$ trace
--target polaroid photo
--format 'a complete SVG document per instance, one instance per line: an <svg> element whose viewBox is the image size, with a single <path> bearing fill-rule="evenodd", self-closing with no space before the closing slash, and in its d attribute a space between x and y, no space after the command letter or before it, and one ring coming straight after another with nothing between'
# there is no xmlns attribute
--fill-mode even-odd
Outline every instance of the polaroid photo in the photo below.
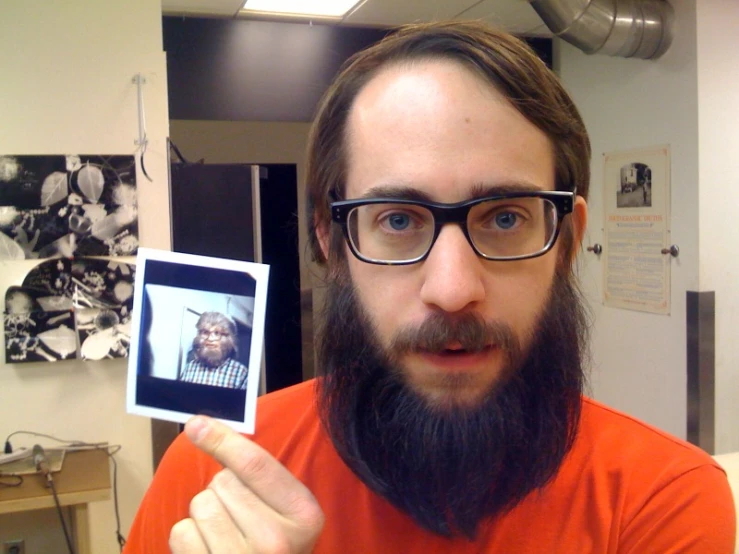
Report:
<svg viewBox="0 0 739 554"><path fill-rule="evenodd" d="M182 423L195 414L205 414L220 420L237 430L249 434L254 434L256 405L263 355L264 333L269 265L140 248L137 259L127 385L127 409L129 413Z"/></svg>

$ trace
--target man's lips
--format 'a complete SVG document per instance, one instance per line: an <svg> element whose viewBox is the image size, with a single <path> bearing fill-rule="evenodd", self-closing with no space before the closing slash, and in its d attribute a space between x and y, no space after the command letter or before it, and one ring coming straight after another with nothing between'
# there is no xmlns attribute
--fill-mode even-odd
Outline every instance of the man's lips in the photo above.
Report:
<svg viewBox="0 0 739 554"><path fill-rule="evenodd" d="M452 345L442 350L420 350L416 353L428 363L443 370L450 371L469 371L483 369L491 362L491 358L499 353L501 349L496 345L489 345L480 350L467 350L458 345Z"/></svg>
<svg viewBox="0 0 739 554"><path fill-rule="evenodd" d="M459 342L454 342L446 345L442 348L428 348L422 347L418 348L418 352L425 354L458 355L473 354L487 351L498 348L496 344L489 344L481 346L476 346L473 348L466 347Z"/></svg>

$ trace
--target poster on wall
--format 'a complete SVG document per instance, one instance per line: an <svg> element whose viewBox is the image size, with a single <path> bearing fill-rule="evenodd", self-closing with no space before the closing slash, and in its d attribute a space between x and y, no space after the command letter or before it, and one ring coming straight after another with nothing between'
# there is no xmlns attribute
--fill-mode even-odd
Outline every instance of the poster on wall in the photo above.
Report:
<svg viewBox="0 0 739 554"><path fill-rule="evenodd" d="M8 287L5 296L5 310L3 314L6 363L48 362L71 359L96 360L127 357L130 340L135 265L110 260L83 258L68 259L62 258L42 262L29 271L21 285Z"/></svg>
<svg viewBox="0 0 739 554"><path fill-rule="evenodd" d="M0 260L14 260L82 256L121 256L134 255L138 247L138 227L136 189L136 169L134 156L125 155L0 155Z"/></svg>
<svg viewBox="0 0 739 554"><path fill-rule="evenodd" d="M670 245L670 154L669 145L649 148L604 154L604 199L605 209L604 246L605 262L603 276L604 302L606 306L666 315L670 313L670 269L671 257L661 252Z"/></svg>

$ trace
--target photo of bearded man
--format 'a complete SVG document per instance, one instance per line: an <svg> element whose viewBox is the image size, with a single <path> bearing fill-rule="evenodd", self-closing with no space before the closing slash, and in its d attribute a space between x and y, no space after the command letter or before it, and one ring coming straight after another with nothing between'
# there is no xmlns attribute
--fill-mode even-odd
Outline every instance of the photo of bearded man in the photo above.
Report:
<svg viewBox="0 0 739 554"><path fill-rule="evenodd" d="M199 318L196 326L197 332L192 344L191 358L179 379L184 382L246 390L248 368L236 359L238 352L236 340L237 336L236 326L232 320L220 312L204 312Z"/></svg>

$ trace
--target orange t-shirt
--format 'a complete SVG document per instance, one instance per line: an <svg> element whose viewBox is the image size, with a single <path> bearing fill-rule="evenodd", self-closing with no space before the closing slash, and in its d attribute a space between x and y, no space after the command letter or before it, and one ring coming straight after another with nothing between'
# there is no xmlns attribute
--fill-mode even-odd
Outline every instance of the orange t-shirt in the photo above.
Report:
<svg viewBox="0 0 739 554"><path fill-rule="evenodd" d="M442 538L419 527L407 516L367 488L342 462L316 416L314 384L310 381L260 398L255 440L279 460L312 491L325 513L325 525L314 552L334 554L380 554L489 553L502 554L555 553L667 554L671 553L730 554L734 548L735 520L733 497L723 470L704 451L587 398L583 400L581 424L575 444L554 480L541 491L533 492L509 513L483 525L476 541ZM169 448L139 509L126 546L125 553L167 553L169 531L176 522L187 517L190 500L205 487L222 467L199 451L182 434Z"/></svg>

